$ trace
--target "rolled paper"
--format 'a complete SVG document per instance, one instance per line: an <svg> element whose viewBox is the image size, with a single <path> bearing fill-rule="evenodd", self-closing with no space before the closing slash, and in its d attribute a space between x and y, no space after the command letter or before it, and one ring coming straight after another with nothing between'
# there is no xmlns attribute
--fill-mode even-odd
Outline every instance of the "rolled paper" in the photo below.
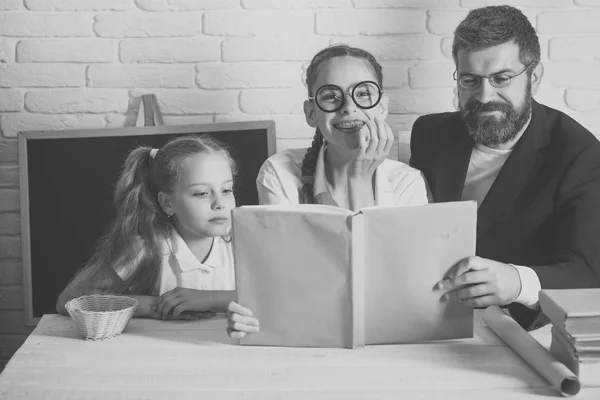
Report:
<svg viewBox="0 0 600 400"><path fill-rule="evenodd" d="M511 317L504 312L497 306L489 306L484 312L483 319L487 326L507 344L511 348L558 391L564 396L574 396L580 391L580 383L577 376L563 364L555 359L541 344L530 335Z"/></svg>

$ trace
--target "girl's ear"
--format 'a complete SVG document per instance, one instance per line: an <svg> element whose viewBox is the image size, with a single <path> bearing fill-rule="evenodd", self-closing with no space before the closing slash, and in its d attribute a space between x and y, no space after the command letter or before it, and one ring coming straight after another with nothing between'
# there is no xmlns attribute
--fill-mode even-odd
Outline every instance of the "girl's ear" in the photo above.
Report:
<svg viewBox="0 0 600 400"><path fill-rule="evenodd" d="M314 106L314 102L310 100L306 100L303 105L306 120L308 125L316 129L317 125L315 111Z"/></svg>
<svg viewBox="0 0 600 400"><path fill-rule="evenodd" d="M387 93L388 92L384 92L381 99L379 105L378 103L379 111L379 116L384 120L388 117L389 103L389 97Z"/></svg>
<svg viewBox="0 0 600 400"><path fill-rule="evenodd" d="M173 205L170 196L162 191L158 193L158 201L160 205L163 210L169 217L173 215L174 214Z"/></svg>

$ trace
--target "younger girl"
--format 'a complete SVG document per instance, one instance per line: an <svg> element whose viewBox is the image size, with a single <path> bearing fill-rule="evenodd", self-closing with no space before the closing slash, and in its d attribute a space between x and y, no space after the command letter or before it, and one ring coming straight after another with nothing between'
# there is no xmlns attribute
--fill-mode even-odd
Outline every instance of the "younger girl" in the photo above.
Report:
<svg viewBox="0 0 600 400"><path fill-rule="evenodd" d="M233 260L229 237L231 209L236 205L232 187L235 168L232 158L223 146L209 137L188 136L174 139L160 149L140 147L130 152L115 190L114 200L118 213L106 236L102 239L90 260L61 293L57 301L57 311L66 315L65 302L84 294L103 293L125 294L140 301L134 317L178 319L195 319L200 315L193 312L212 311L224 311L231 300L235 299L235 284Z"/></svg>
<svg viewBox="0 0 600 400"><path fill-rule="evenodd" d="M354 210L369 206L404 206L427 204L427 191L425 181L420 171L400 162L387 159L394 140L391 129L384 121L388 114L388 95L382 90L383 82L382 68L371 54L363 50L343 45L337 45L323 50L316 54L307 70L306 79L308 98L304 103L304 110L307 123L316 129L312 144L308 150L300 149L283 151L269 158L262 167L257 179L259 199L262 204L286 204L315 203L332 205ZM251 311L232 301L228 308L230 337L240 337L258 330L258 321L251 317Z"/></svg>

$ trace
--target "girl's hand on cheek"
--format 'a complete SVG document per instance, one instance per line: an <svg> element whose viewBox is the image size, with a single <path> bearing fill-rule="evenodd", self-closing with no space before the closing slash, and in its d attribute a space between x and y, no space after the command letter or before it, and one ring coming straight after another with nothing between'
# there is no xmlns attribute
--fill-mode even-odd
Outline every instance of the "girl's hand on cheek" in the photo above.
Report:
<svg viewBox="0 0 600 400"><path fill-rule="evenodd" d="M349 179L355 179L369 183L376 169L385 159L388 156L394 142L392 130L386 122L379 118L374 118L367 115L369 119L366 124L366 129L362 129L359 133L359 146L351 163L348 171Z"/></svg>

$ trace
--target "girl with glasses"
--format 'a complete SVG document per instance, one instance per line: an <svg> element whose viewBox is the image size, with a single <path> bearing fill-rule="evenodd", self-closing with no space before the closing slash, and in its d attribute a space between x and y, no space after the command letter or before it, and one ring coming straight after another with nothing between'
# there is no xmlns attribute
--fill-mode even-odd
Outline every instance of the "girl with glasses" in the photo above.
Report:
<svg viewBox="0 0 600 400"><path fill-rule="evenodd" d="M388 95L382 90L383 82L382 67L371 54L363 50L343 45L337 45L323 50L315 55L307 70L306 79L308 98L304 103L304 111L307 123L316 129L311 148L288 150L275 154L264 163L256 179L260 204L302 204L313 203L330 205L355 210L369 206L405 206L427 204L427 192L425 180L419 171L401 162L387 159L395 139L388 124L384 121L388 114ZM231 337L238 338L259 330L258 321L251 316L251 311L232 301L228 310L229 323L228 332Z"/></svg>
<svg viewBox="0 0 600 400"><path fill-rule="evenodd" d="M400 162L386 159L392 147L394 139L391 129L384 121L388 114L388 97L382 88L383 82L382 67L371 54L363 50L343 45L337 45L323 50L316 54L307 70L306 79L308 98L304 103L304 111L307 123L316 129L311 148L287 150L270 157L263 165L257 179L260 204L290 204L313 203L332 205L352 210L374 205L393 206L418 205L426 203L426 189L425 182L420 172Z"/></svg>

